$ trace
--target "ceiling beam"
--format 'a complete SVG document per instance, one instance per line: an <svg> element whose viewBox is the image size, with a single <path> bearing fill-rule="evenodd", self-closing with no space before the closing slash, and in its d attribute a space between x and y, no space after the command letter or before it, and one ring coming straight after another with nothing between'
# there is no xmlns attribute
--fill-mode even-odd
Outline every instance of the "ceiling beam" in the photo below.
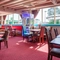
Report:
<svg viewBox="0 0 60 60"><path fill-rule="evenodd" d="M51 0L51 2L55 5L57 5L57 0Z"/></svg>
<svg viewBox="0 0 60 60"><path fill-rule="evenodd" d="M2 6L12 4L22 1L20 0L11 0L2 4L0 4L0 6Z"/></svg>
<svg viewBox="0 0 60 60"><path fill-rule="evenodd" d="M30 4L30 3L35 1L33 0L28 1L30 0L26 1L18 2L17 3L6 5L4 6L17 6L25 4ZM36 0L36 2L37 2L37 1Z"/></svg>
<svg viewBox="0 0 60 60"><path fill-rule="evenodd" d="M16 9L20 9L20 8L27 8L28 7L28 8L32 6L33 8L35 5L39 5L43 3L40 2L38 0L34 2L36 2L36 4L33 4L33 2L31 3L30 2L25 4L19 4L18 3L15 5L6 6L11 8L14 8L14 9L16 8ZM48 3L52 1L43 2L44 5L45 3ZM30 5L32 5L30 6ZM38 2L38 3L37 3Z"/></svg>
<svg viewBox="0 0 60 60"><path fill-rule="evenodd" d="M11 13L0 11L0 16L12 14L13 13ZM1 12L2 12L2 13L1 14Z"/></svg>
<svg viewBox="0 0 60 60"><path fill-rule="evenodd" d="M12 6L21 5L30 4L36 2L41 3L43 3L47 0L40 0L42 1L38 0L27 0L23 1L20 1L19 3L19 1L15 3L11 4L13 3L6 5L3 6ZM40 1L41 2L39 2L39 1Z"/></svg>
<svg viewBox="0 0 60 60"><path fill-rule="evenodd" d="M11 13L9 12L14 13L19 13L19 11L17 11L11 8L4 7L0 7L0 11L8 12Z"/></svg>
<svg viewBox="0 0 60 60"><path fill-rule="evenodd" d="M2 6L6 5L4 6L11 5L19 3L23 3L28 1L30 0L11 0L13 1L0 5Z"/></svg>
<svg viewBox="0 0 60 60"><path fill-rule="evenodd" d="M33 10L37 9L46 8L57 6L59 6L60 4L55 5L51 4L47 5L43 5L39 6L41 5L33 7L32 7L25 9L20 9L20 11L24 10L22 11L27 10L31 10L29 9Z"/></svg>
<svg viewBox="0 0 60 60"><path fill-rule="evenodd" d="M9 2L11 0L1 0L0 3L1 4L6 3L4 2Z"/></svg>
<svg viewBox="0 0 60 60"><path fill-rule="evenodd" d="M52 3L50 2L52 1L48 1L43 4L42 3L34 6L26 7L22 9L27 9L27 10L30 9L34 9L36 7L47 6ZM20 9L21 10L21 8L18 7L20 6L17 7L16 5L17 9ZM47 5L46 6L46 4L47 4Z"/></svg>

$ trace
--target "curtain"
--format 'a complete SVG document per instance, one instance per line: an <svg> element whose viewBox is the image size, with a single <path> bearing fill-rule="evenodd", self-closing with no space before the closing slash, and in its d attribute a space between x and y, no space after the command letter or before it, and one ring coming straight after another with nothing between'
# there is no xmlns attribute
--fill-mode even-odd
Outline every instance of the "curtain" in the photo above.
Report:
<svg viewBox="0 0 60 60"><path fill-rule="evenodd" d="M34 14L34 18L35 18L39 11L37 10L32 10L32 14Z"/></svg>

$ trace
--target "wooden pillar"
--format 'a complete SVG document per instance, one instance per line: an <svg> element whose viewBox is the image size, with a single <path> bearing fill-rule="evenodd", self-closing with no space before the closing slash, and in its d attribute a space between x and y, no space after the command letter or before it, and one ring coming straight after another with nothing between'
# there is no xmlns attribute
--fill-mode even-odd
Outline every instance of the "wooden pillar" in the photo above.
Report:
<svg viewBox="0 0 60 60"><path fill-rule="evenodd" d="M54 24L56 24L56 15L55 17L56 13L56 8L54 6Z"/></svg>

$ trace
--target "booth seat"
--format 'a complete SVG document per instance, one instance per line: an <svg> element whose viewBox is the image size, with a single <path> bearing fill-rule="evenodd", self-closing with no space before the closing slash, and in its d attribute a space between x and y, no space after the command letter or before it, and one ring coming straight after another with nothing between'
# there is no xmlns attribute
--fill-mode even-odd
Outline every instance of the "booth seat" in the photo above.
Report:
<svg viewBox="0 0 60 60"><path fill-rule="evenodd" d="M15 32L13 32L15 35L22 35L22 25L1 25L2 30L3 29L7 29L6 28L10 30L11 32L11 30ZM15 34L15 33L16 33L17 34Z"/></svg>
<svg viewBox="0 0 60 60"><path fill-rule="evenodd" d="M18 35L22 36L22 25L14 25L13 24L12 29L16 31L16 35Z"/></svg>

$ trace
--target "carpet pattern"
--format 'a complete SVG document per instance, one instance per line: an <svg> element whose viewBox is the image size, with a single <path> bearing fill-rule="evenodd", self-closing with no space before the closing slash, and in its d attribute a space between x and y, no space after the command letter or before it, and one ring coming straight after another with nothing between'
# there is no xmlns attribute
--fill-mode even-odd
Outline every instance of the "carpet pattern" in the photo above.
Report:
<svg viewBox="0 0 60 60"><path fill-rule="evenodd" d="M47 46L47 44L46 44L41 47L40 48L39 43L34 43L28 42L27 43L25 39L23 42L22 37L10 37L8 41L8 48L4 47L4 43L2 41L2 47L0 51L0 60L47 60L48 51ZM60 60L59 58L53 57L53 60Z"/></svg>

